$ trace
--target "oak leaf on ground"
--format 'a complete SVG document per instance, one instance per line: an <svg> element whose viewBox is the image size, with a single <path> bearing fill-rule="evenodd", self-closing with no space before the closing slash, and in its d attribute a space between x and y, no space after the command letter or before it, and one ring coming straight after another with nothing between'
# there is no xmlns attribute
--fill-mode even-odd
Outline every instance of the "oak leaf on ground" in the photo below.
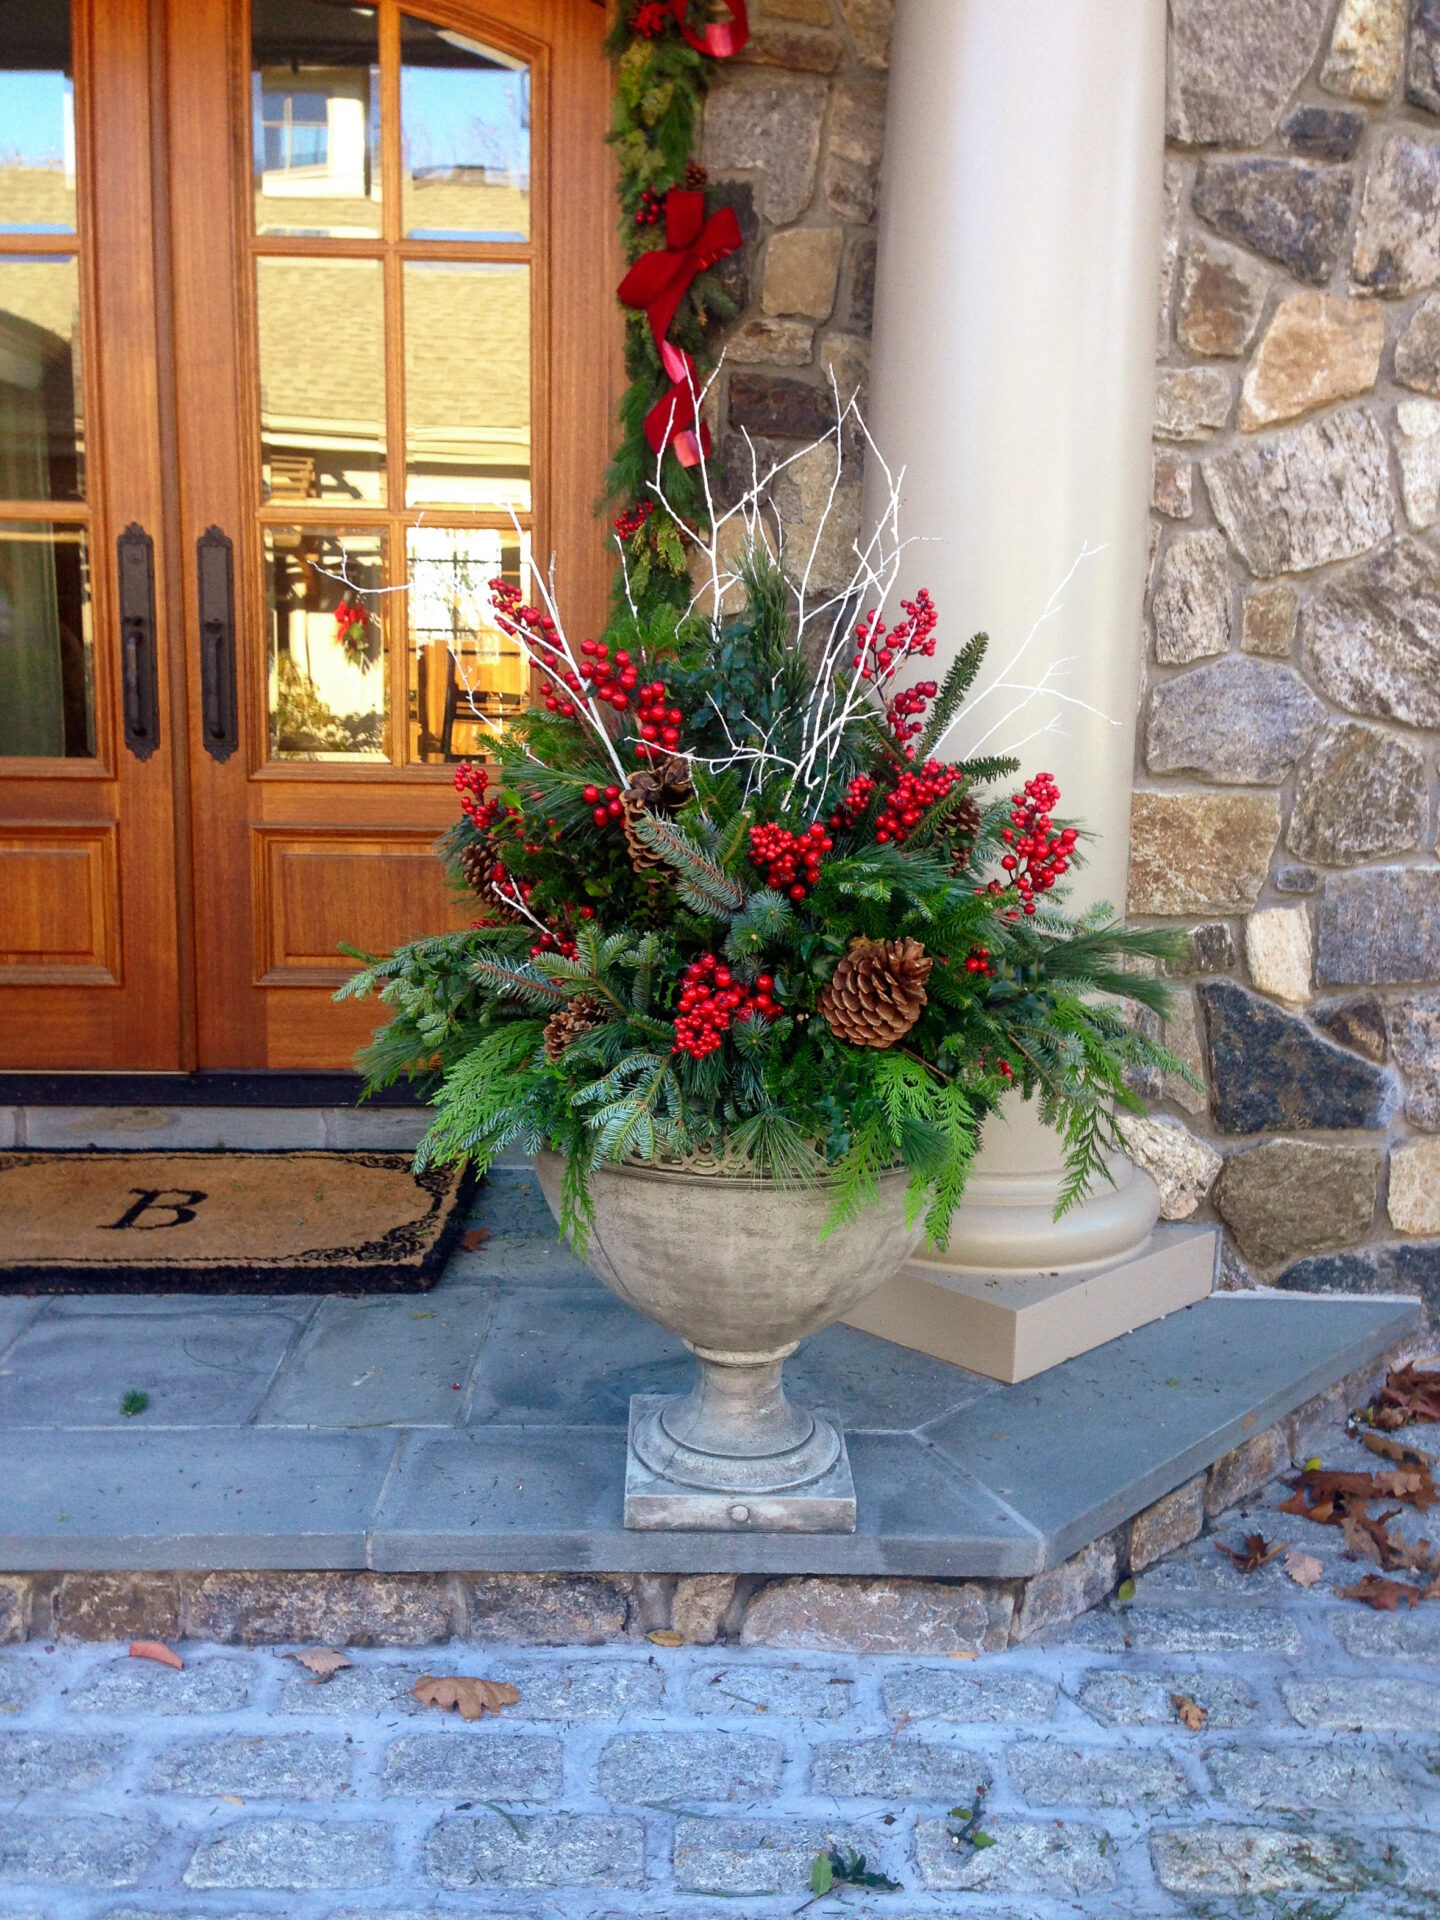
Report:
<svg viewBox="0 0 1440 1920"><path fill-rule="evenodd" d="M338 1672L351 1667L353 1663L344 1653L332 1648L320 1646L294 1652L288 1656L303 1666L314 1676L315 1684L326 1682Z"/></svg>
<svg viewBox="0 0 1440 1920"><path fill-rule="evenodd" d="M1292 1547L1285 1553L1284 1570L1291 1580L1303 1588L1314 1586L1323 1576L1323 1562L1316 1556Z"/></svg>
<svg viewBox="0 0 1440 1920"><path fill-rule="evenodd" d="M1236 1549L1217 1541L1215 1546L1243 1573L1255 1573L1287 1548L1288 1541L1271 1546L1260 1532L1252 1532L1246 1536L1242 1546Z"/></svg>
<svg viewBox="0 0 1440 1920"><path fill-rule="evenodd" d="M1402 1606L1413 1608L1428 1595L1425 1590L1375 1574L1366 1574L1355 1584L1335 1589L1338 1597L1360 1601L1379 1611L1396 1611Z"/></svg>
<svg viewBox="0 0 1440 1920"><path fill-rule="evenodd" d="M446 1710L455 1709L467 1722L482 1719L486 1713L497 1714L505 1707L519 1703L520 1691L511 1684L470 1676L441 1676L421 1675L412 1689L413 1696L421 1703Z"/></svg>
<svg viewBox="0 0 1440 1920"><path fill-rule="evenodd" d="M1375 1402L1368 1411L1368 1418L1375 1427L1392 1430L1413 1423L1440 1423L1440 1370L1425 1370L1412 1363L1390 1372Z"/></svg>
<svg viewBox="0 0 1440 1920"><path fill-rule="evenodd" d="M1209 1710L1200 1705L1192 1697L1174 1691L1170 1696L1170 1701L1175 1710L1177 1720L1190 1731L1195 1732L1203 1731Z"/></svg>

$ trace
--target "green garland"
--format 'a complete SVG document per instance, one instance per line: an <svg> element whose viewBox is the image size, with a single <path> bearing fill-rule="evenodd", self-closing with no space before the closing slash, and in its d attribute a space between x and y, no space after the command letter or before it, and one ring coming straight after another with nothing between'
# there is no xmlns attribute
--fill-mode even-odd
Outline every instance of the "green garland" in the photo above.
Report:
<svg viewBox="0 0 1440 1920"><path fill-rule="evenodd" d="M663 226L638 223L636 218L674 187L685 187L700 106L713 77L714 62L686 44L672 18L655 8L648 33L634 23L648 21L645 6L622 6L607 43L617 74L610 140L619 161L619 225L627 264L663 241ZM669 515L659 509L644 515L643 503L653 501L654 456L643 431L645 416L671 387L644 313L627 309L625 341L626 390L619 409L620 441L606 473L604 510L616 516L628 566L629 588L642 622L665 607L685 607L691 591L685 546ZM731 318L736 309L713 272L699 274L686 294L666 337L693 356L702 382L715 363L706 343L714 322ZM673 510L698 527L706 521L704 490L697 469L683 467L669 450L664 457L664 486ZM617 575L612 594L613 614L628 614L623 583Z"/></svg>

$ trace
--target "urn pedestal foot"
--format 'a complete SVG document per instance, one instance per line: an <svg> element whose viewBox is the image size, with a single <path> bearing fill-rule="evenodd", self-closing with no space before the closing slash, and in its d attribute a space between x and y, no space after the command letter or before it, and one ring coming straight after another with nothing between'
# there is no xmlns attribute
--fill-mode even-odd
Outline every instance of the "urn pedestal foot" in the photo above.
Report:
<svg viewBox="0 0 1440 1920"><path fill-rule="evenodd" d="M630 1403L623 1525L630 1530L691 1530L735 1532L854 1532L856 1524L856 1496L843 1435L837 1422L821 1411L799 1415L808 1430L798 1446L779 1456L716 1456L673 1439L665 1426L692 1396L634 1395ZM792 1484L775 1486L777 1478Z"/></svg>

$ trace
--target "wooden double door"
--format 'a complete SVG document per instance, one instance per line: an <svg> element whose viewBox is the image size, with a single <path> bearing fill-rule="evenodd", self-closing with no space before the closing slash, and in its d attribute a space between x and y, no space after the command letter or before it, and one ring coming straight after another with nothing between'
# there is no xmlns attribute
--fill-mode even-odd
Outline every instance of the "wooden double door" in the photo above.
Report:
<svg viewBox="0 0 1440 1920"><path fill-rule="evenodd" d="M551 558L577 625L602 618L605 544L593 521L617 384L616 264L604 136L608 107L603 8L589 0L0 0L0 1068L87 1070L345 1068L376 1012L331 1002L351 947L371 952L466 919L430 848L454 813L454 763L480 754L527 693L523 665L488 619L485 582Z"/></svg>

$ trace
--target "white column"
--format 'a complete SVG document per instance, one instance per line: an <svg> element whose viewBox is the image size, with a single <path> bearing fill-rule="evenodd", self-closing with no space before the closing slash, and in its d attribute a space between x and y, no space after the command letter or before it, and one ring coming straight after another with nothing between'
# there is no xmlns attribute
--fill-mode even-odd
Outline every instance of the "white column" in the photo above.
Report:
<svg viewBox="0 0 1440 1920"><path fill-rule="evenodd" d="M1144 576L1161 212L1166 0L897 0L877 264L871 427L888 463L905 469L902 530L928 543L911 550L905 584L929 586L942 616L942 655L982 628L992 639L985 673L945 753L1016 750L1028 772L1050 770L1063 791L1059 809L1098 835L1071 901L1124 904ZM1051 1220L1061 1161L1058 1141L1018 1099L988 1135L944 1268L1030 1271L1117 1261L1146 1242L1157 1217L1154 1184L1121 1161L1118 1182L1056 1224Z"/></svg>

